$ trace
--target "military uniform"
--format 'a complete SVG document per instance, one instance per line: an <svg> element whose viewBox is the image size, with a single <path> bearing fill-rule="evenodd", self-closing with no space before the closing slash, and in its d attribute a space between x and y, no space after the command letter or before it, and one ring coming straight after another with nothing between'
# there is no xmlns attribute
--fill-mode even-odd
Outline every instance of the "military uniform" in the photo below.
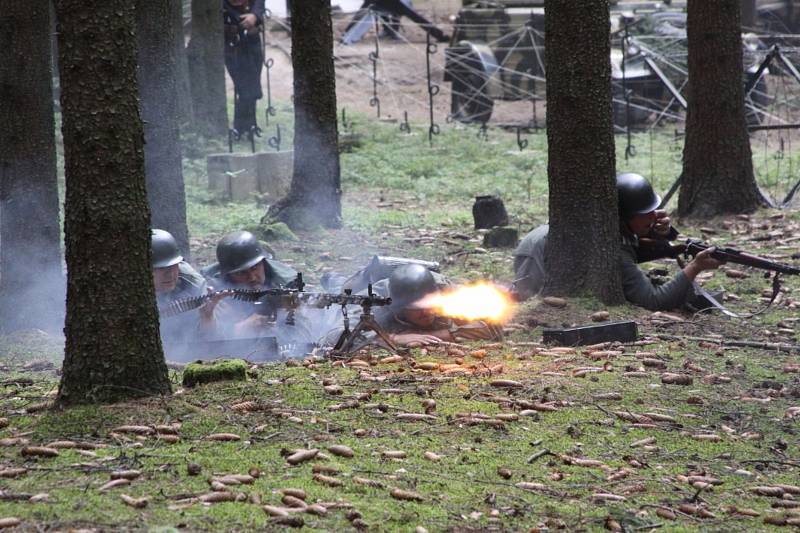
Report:
<svg viewBox="0 0 800 533"><path fill-rule="evenodd" d="M264 56L261 35L258 27L263 26L265 14L265 0L247 0L240 6L235 6L226 1L225 10L225 64L233 83L235 92L234 115L234 129L241 133L249 132L252 127L257 127L256 116L256 101L262 98L261 73L264 62ZM257 27L244 33L233 16L253 13L257 19Z"/></svg>
<svg viewBox="0 0 800 533"><path fill-rule="evenodd" d="M654 285L643 271L637 265L647 252L641 249L637 237L628 233L622 236L620 257L623 291L627 301L650 310L667 310L681 307L696 295L692 283L681 270L666 284L659 286ZM528 298L542 291L546 271L544 263L545 251L549 226L544 224L526 235L516 250L514 259L516 292L523 298Z"/></svg>
<svg viewBox="0 0 800 533"><path fill-rule="evenodd" d="M389 334L421 334L447 330L455 340L493 339L496 335L496 331L483 321L468 321L439 316L429 325L425 326L410 323L402 319L404 310L415 307L415 302L425 295L453 287L452 283L443 275L433 272L418 264L399 266L387 279L381 280L373 285L373 290L378 294L391 297L394 301L390 306L378 308L375 312L376 321ZM408 272L418 273L423 276L422 271L426 271L426 282L414 278L408 283L397 283Z"/></svg>
<svg viewBox="0 0 800 533"><path fill-rule="evenodd" d="M292 268L267 256L252 233L245 231L229 233L221 239L217 247L217 262L202 271L216 290L231 289L240 289L253 290L283 288L296 288L297 272ZM238 324L256 314L267 316L275 315L275 325L244 335L249 336L273 336L277 338L280 345L313 342L309 321L301 310L296 313L294 325L286 325L287 310L275 310L260 302L248 302L227 298L217 306L217 318L219 335L226 339L237 336L236 328ZM258 287L234 283L230 274L246 271L262 263L264 270L264 282Z"/></svg>
<svg viewBox="0 0 800 533"><path fill-rule="evenodd" d="M156 292L157 307L162 308L178 300L205 295L207 291L206 279L186 262L182 261L179 264L179 276L175 289L169 292ZM186 342L196 338L199 333L200 318L197 310L191 311L168 317L160 317L160 333L165 345Z"/></svg>

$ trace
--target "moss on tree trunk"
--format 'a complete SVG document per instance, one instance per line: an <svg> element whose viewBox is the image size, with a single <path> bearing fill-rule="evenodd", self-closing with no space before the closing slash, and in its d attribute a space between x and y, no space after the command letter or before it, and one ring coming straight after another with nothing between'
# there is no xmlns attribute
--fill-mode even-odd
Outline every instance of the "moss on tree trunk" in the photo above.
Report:
<svg viewBox="0 0 800 533"><path fill-rule="evenodd" d="M0 138L0 259L0 331L35 328L59 331L63 323L64 301L64 281L61 266L59 215L53 106L51 47L50 35L51 19L48 2L4 2L0 15Z"/></svg>
<svg viewBox="0 0 800 533"><path fill-rule="evenodd" d="M65 357L58 397L59 405L115 401L171 391L160 340L151 271L149 215L145 186L142 121L139 117L136 68L137 52L133 3L121 0L87 2L83 0L55 0L58 28L66 186L65 219L66 262L68 266Z"/></svg>
<svg viewBox="0 0 800 533"><path fill-rule="evenodd" d="M615 178L615 158L611 106L611 80L608 0L547 0L545 5L547 92L547 114L549 209L550 227L545 259L547 268L546 293L560 295L592 295L610 304L624 301L619 264L620 239Z"/></svg>
<svg viewBox="0 0 800 533"><path fill-rule="evenodd" d="M714 2L690 0L688 4L687 26L688 32L688 108L678 213L683 216L709 217L721 214L751 212L761 205L761 197L754 179L750 142L746 125L743 80L743 63L740 21L740 0L721 0Z"/></svg>

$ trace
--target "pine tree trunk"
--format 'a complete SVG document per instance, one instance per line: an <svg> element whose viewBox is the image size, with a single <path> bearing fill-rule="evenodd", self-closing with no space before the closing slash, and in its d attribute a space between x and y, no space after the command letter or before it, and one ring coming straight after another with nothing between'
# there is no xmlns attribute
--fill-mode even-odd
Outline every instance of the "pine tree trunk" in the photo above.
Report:
<svg viewBox="0 0 800 533"><path fill-rule="evenodd" d="M2 1L0 5L0 129L0 328L3 332L35 328L56 332L63 327L65 286L61 265L58 188L57 181L51 58L51 16L48 2L24 2Z"/></svg>
<svg viewBox="0 0 800 533"><path fill-rule="evenodd" d="M134 4L123 0L55 0L58 28L66 186L65 223L66 261L68 266L65 357L57 401L61 405L122 400L148 395L169 393L170 386L160 340L151 267L149 211L145 186L142 120L139 116L136 67L137 57Z"/></svg>
<svg viewBox="0 0 800 533"><path fill-rule="evenodd" d="M223 18L220 0L192 0L191 6L192 26L191 38L187 48L190 83L196 124L198 132L209 137L226 138L228 126L227 109L227 98L225 80Z"/></svg>
<svg viewBox="0 0 800 533"><path fill-rule="evenodd" d="M169 0L172 20L176 63L176 76L178 96L178 111L181 127L186 131L194 131L194 114L189 77L188 62L184 29L184 13L182 0Z"/></svg>
<svg viewBox="0 0 800 533"><path fill-rule="evenodd" d="M145 172L152 227L169 231L175 238L184 256L189 258L189 248L179 126L179 112L175 56L173 15L169 3L162 0L136 0L136 30L138 45L138 75L141 115L144 122L145 144Z"/></svg>
<svg viewBox="0 0 800 533"><path fill-rule="evenodd" d="M290 227L299 228L319 225L332 228L341 227L341 192L335 85L335 73L333 61L333 38L329 0L307 0L293 4L292 16L292 59L294 74L294 113L295 117L293 178L289 195L270 208L267 216L286 222Z"/></svg>
<svg viewBox="0 0 800 533"><path fill-rule="evenodd" d="M615 179L615 158L611 106L611 86L609 20L609 0L545 0L547 95L547 114L549 209L550 226L545 258L548 275L544 291L549 294L595 296L607 303L624 302L619 265L620 238Z"/></svg>
<svg viewBox="0 0 800 533"><path fill-rule="evenodd" d="M688 38L688 105L681 185L677 212L682 216L709 217L722 214L751 212L761 205L761 198L754 177L750 142L746 125L743 80L743 63L740 22L740 0L720 0L716 2L689 0L687 20Z"/></svg>

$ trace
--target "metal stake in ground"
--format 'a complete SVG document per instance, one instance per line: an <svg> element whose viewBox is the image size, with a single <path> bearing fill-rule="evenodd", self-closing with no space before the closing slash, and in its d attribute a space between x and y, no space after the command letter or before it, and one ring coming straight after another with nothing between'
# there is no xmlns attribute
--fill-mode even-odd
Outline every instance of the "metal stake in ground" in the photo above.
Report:
<svg viewBox="0 0 800 533"><path fill-rule="evenodd" d="M268 143L270 147L274 148L278 152L280 151L281 141L281 129L280 124L276 124L276 135L268 139Z"/></svg>
<svg viewBox="0 0 800 533"><path fill-rule="evenodd" d="M380 17L373 12L373 16L375 23L375 49L369 53L369 59L372 63L373 77L372 75L373 87L373 94L369 101L369 105L376 108L377 114L377 118L381 117L380 108L380 100L377 93L377 87L378 83L377 78L377 64L380 56L379 35L379 23Z"/></svg>
<svg viewBox="0 0 800 533"><path fill-rule="evenodd" d="M276 109L272 106L271 89L271 70L274 66L274 62L273 58L268 58L265 62L266 77L267 97L267 105L265 111L265 126L269 126L269 116L276 116Z"/></svg>
<svg viewBox="0 0 800 533"><path fill-rule="evenodd" d="M630 108L631 104L630 99L631 93L627 90L626 67L626 60L628 56L629 34L628 21L624 19L624 33L621 46L622 50L622 55L621 68L623 95L625 102L626 135L627 137L625 153L625 160L635 156L636 150L632 143L632 138L630 112Z"/></svg>
<svg viewBox="0 0 800 533"><path fill-rule="evenodd" d="M522 130L521 126L517 126L516 130L516 134L517 144L519 148L520 151L523 151L528 145L528 141L527 139L523 139L521 134Z"/></svg>
<svg viewBox="0 0 800 533"><path fill-rule="evenodd" d="M407 134L410 134L411 130L410 128L410 124L408 120L408 112L404 110L404 117L403 122L400 123L400 131Z"/></svg>
<svg viewBox="0 0 800 533"><path fill-rule="evenodd" d="M426 33L426 76L428 89L429 111L429 120L430 122L428 136L431 147L433 143L433 136L440 133L439 125L434 122L434 112L433 101L435 96L439 93L440 89L438 85L433 83L431 75L431 56L437 52L437 45L431 41L431 33Z"/></svg>

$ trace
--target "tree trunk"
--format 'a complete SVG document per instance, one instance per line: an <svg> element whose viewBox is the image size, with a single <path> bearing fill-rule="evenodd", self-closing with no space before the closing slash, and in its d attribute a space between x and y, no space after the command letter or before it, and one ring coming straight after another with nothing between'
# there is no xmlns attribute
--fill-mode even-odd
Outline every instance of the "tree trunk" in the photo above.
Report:
<svg viewBox="0 0 800 533"><path fill-rule="evenodd" d="M611 107L611 71L610 67L609 0L545 0L547 96L547 114L549 209L550 226L545 258L547 273L545 292L549 294L595 296L608 304L624 302L619 265L620 236L615 179L615 157Z"/></svg>
<svg viewBox="0 0 800 533"><path fill-rule="evenodd" d="M757 18L756 0L740 0L741 4L741 22L743 29L746 29L750 31L754 31Z"/></svg>
<svg viewBox="0 0 800 533"><path fill-rule="evenodd" d="M178 96L178 113L181 126L184 131L194 131L194 116L187 54L184 27L184 12L182 0L169 0L171 12L176 63L175 72Z"/></svg>
<svg viewBox="0 0 800 533"><path fill-rule="evenodd" d="M138 76L141 113L144 122L145 144L145 173L151 217L151 226L169 231L175 238L183 255L189 258L189 248L179 126L179 113L174 35L174 19L169 2L162 0L136 0L136 32L138 44Z"/></svg>
<svg viewBox="0 0 800 533"><path fill-rule="evenodd" d="M761 204L761 197L754 178L750 142L746 126L739 0L722 0L715 2L690 0L688 4L687 26L688 34L688 107L678 212L681 216L710 217L715 215L752 212Z"/></svg>
<svg viewBox="0 0 800 533"><path fill-rule="evenodd" d="M209 137L225 138L228 128L226 87L225 82L223 16L219 0L192 0L191 5L192 28L190 41L187 48L190 84L196 125L198 132Z"/></svg>
<svg viewBox="0 0 800 533"><path fill-rule="evenodd" d="M60 405L115 401L171 391L161 345L151 268L149 211L145 186L143 142L144 135L138 107L136 67L137 55L134 4L123 0L55 0L58 28L66 186L65 223L66 261L68 266L65 357L57 400Z"/></svg>
<svg viewBox="0 0 800 533"><path fill-rule="evenodd" d="M290 227L297 228L319 225L332 228L341 227L341 192L334 65L333 60L333 38L329 0L306 0L294 4L292 16L292 59L294 75L294 115L295 119L293 176L289 195L270 208L267 216L287 223Z"/></svg>
<svg viewBox="0 0 800 533"><path fill-rule="evenodd" d="M55 141L51 57L51 18L49 2L26 3L2 0L0 7L0 95L0 331L37 328L55 332L63 328L65 284L61 266L58 187Z"/></svg>

